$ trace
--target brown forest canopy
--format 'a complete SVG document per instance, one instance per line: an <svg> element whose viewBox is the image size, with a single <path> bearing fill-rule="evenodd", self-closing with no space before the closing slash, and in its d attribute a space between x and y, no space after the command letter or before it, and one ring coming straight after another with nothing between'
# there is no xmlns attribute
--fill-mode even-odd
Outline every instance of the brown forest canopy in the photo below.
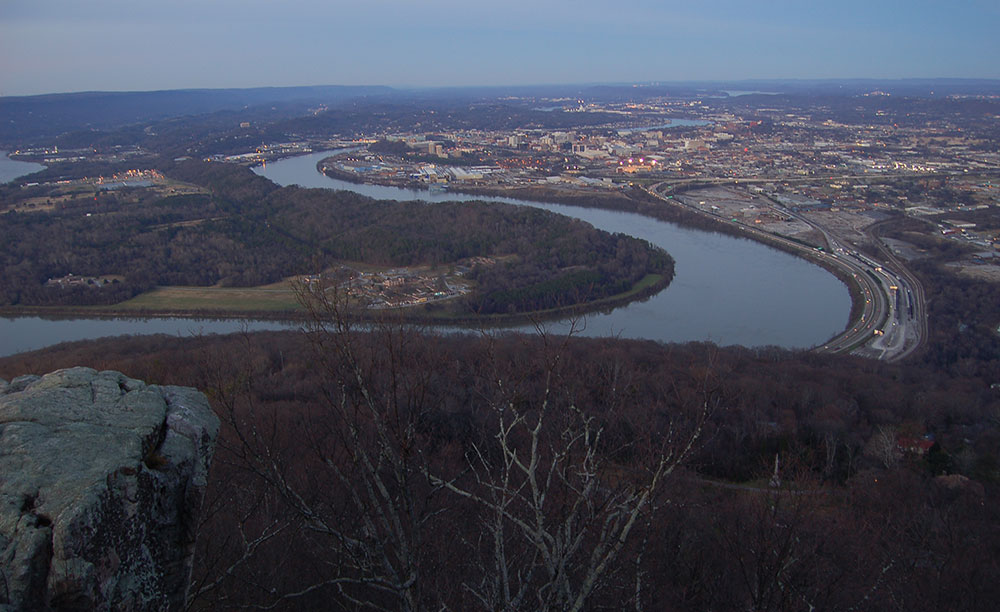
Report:
<svg viewBox="0 0 1000 612"><path fill-rule="evenodd" d="M380 405L394 408L388 432L417 466L405 491L393 480L392 496L413 493L416 533L380 533L378 543L390 547L401 538L417 546L407 554L416 578L413 593L422 608L481 609L474 595L488 593L492 515L479 504L449 496L420 476L423 464L471 489L470 452L495 462L497 376L514 407L536 414L544 395L564 418L578 409L604 428L595 450L603 461L601 494L639 483L668 429L681 436L693 410L709 399L713 408L685 468L663 484L650 510L589 600L589 609L634 607L637 593L646 609L828 609L989 610L1000 594L995 552L1000 545L998 424L982 417L1000 411L1000 395L990 388L989 376L947 374L926 365L894 366L850 358L811 356L779 350L718 349L704 344L665 346L649 342L585 339L396 335L390 352L382 334L351 335L351 348ZM121 370L152 382L192 385L208 392L221 416L233 418L220 444L211 485L215 513L202 531L194 591L215 583L198 600L205 606L269 605L277 594L298 592L357 570L336 538L301 517L293 504L308 503L329 526L366 533L344 483L327 470L350 460L349 437L332 436L341 399L358 400L358 386L340 352L322 353L300 333L179 339L162 336L75 343L0 360L2 378L77 364ZM395 609L406 609L390 591L353 584L343 593L332 583L285 602L284 609L306 609L356 597ZM282 496L235 434L253 434L304 497L297 501ZM533 564L529 542L508 531L510 562L520 567ZM932 435L936 444L923 456L898 452L896 440ZM554 526L576 493L560 488L547 505ZM768 487L776 453L780 456L782 486ZM570 557L569 575L578 578L587 558ZM528 588L539 593L545 570L539 565ZM242 563L243 555L259 536L270 536ZM362 428L362 444L371 444L376 432ZM545 444L563 445L567 437L554 434Z"/></svg>

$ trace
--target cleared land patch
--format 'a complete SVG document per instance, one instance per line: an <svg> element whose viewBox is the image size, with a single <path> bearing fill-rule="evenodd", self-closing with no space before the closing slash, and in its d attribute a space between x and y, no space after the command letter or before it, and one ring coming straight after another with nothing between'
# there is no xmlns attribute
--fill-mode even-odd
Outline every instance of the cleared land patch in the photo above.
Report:
<svg viewBox="0 0 1000 612"><path fill-rule="evenodd" d="M290 281L285 280L278 283L257 287L205 287L187 286L159 287L114 306L118 309L155 310L196 310L241 311L283 311L300 310L301 306L297 300Z"/></svg>

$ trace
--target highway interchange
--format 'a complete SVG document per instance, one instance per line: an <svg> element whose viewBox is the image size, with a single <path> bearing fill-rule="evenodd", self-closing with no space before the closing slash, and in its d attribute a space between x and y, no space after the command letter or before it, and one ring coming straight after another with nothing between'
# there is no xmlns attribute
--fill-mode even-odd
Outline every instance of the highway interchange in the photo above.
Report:
<svg viewBox="0 0 1000 612"><path fill-rule="evenodd" d="M820 353L851 354L893 362L901 360L917 349L925 340L927 333L926 313L923 290L919 282L874 234L868 233L880 247L880 261L859 252L851 245L830 230L766 197L767 205L779 214L792 217L809 225L823 235L826 247L822 249L812 248L792 240L686 204L671 195L664 195L665 184L661 182L644 188L647 193L671 205L680 206L738 228L748 235L767 242L778 243L841 272L843 278L852 278L855 282L853 296L860 307L851 311L858 314L842 333L813 349Z"/></svg>

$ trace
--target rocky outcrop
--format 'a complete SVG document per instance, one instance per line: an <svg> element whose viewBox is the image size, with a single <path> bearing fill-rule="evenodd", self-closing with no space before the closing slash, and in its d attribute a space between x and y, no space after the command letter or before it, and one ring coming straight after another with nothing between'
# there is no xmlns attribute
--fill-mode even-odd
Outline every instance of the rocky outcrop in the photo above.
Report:
<svg viewBox="0 0 1000 612"><path fill-rule="evenodd" d="M220 424L202 394L191 388L150 386L116 372L74 368L40 376L26 376L0 382L0 610L168 610L182 607L189 579L198 521L214 442Z"/></svg>

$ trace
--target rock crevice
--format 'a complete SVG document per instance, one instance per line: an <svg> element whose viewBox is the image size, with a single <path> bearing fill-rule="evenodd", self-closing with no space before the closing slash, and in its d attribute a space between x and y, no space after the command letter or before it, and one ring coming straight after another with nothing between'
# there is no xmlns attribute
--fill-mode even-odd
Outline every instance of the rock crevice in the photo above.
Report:
<svg viewBox="0 0 1000 612"><path fill-rule="evenodd" d="M190 573L199 516L219 422L202 394L191 388L150 386L116 372L72 368L40 376L22 376L8 383L0 380L0 610L67 610L100 609L166 610L182 608Z"/></svg>

